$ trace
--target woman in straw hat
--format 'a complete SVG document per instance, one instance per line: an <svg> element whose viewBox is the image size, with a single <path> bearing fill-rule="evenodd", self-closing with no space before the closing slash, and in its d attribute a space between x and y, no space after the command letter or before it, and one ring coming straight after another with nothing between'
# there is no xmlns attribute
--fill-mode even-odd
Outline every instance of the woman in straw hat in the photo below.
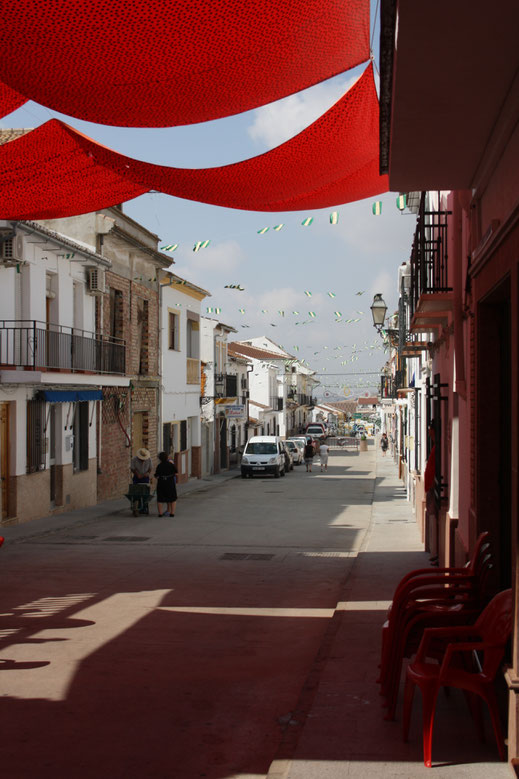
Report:
<svg viewBox="0 0 519 779"><path fill-rule="evenodd" d="M133 484L149 484L152 470L152 465L151 454L146 448L141 447L131 461L131 469L133 477ZM140 513L148 513L148 509L147 504L141 500L139 502L139 507Z"/></svg>

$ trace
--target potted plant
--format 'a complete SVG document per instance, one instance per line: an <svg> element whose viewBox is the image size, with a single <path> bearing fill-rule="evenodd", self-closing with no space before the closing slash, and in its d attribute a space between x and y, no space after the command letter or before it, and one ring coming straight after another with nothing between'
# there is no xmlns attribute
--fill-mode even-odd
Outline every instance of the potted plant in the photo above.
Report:
<svg viewBox="0 0 519 779"><path fill-rule="evenodd" d="M359 450L360 451L366 452L368 448L368 444L367 437L365 433L362 433L360 437L360 441Z"/></svg>

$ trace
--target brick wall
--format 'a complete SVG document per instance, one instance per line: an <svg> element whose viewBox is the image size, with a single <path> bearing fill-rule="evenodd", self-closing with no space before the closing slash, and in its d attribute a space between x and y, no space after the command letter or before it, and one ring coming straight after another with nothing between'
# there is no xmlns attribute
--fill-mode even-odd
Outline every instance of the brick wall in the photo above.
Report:
<svg viewBox="0 0 519 779"><path fill-rule="evenodd" d="M103 389L101 424L98 433L101 442L100 449L100 472L98 476L98 487L97 496L99 501L120 497L125 493L130 482L130 467L131 451L125 431L129 429L131 409L130 394L130 388L108 387Z"/></svg>
<svg viewBox="0 0 519 779"><path fill-rule="evenodd" d="M140 386L138 382L134 382L131 393L132 415L139 413L144 413L143 428L143 444L150 451L154 467L157 463L158 443L157 437L158 417L158 387Z"/></svg>
<svg viewBox="0 0 519 779"><path fill-rule="evenodd" d="M154 465L157 461L158 391L159 353L159 302L158 287L146 286L142 281L152 282L156 276L156 270L151 263L147 274L149 278L128 279L110 271L106 271L107 290L114 289L121 293L114 299L109 292L102 299L103 315L102 330L105 335L109 335L112 321L111 308L115 303L117 325L115 335L123 337L126 343L126 374L130 379L130 388L105 388L103 395L103 407L100 434L100 473L98 477L98 501L122 496L131 480L130 467L134 434L132 419L134 414L141 413L143 422L143 445L150 450ZM130 442L124 432L128 431Z"/></svg>

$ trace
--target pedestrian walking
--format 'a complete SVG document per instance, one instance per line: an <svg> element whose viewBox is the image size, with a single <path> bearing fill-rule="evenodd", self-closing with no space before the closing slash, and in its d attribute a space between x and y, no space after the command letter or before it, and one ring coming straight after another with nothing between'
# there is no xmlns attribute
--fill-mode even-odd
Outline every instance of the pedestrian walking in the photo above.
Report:
<svg viewBox="0 0 519 779"><path fill-rule="evenodd" d="M311 438L307 438L307 441L305 446L304 455L304 459L307 473L312 471L313 456L315 452L313 443Z"/></svg>
<svg viewBox="0 0 519 779"><path fill-rule="evenodd" d="M141 447L131 461L131 470L133 478L133 484L149 484L152 470L152 465L151 454L146 448ZM146 501L143 501L141 497L139 500L139 513L144 514L148 514L148 506Z"/></svg>
<svg viewBox="0 0 519 779"><path fill-rule="evenodd" d="M157 480L157 498L158 516L161 517L169 515L174 518L177 498L176 483L177 468L169 459L166 452L160 452L158 456L159 460L155 473L155 477ZM167 506L167 512L162 511L165 503Z"/></svg>
<svg viewBox="0 0 519 779"><path fill-rule="evenodd" d="M386 456L386 453L388 449L389 443L388 438L386 433L384 432L381 437L380 444L381 449L382 453L382 456Z"/></svg>
<svg viewBox="0 0 519 779"><path fill-rule="evenodd" d="M323 472L323 466L326 473L328 464L328 457L329 449L328 445L324 442L322 442L319 449L320 459L321 472Z"/></svg>

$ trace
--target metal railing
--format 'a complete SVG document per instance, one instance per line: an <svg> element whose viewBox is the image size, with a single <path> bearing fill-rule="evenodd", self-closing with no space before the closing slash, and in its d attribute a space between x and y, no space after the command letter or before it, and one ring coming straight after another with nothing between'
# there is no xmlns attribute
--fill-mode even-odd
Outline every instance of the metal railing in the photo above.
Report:
<svg viewBox="0 0 519 779"><path fill-rule="evenodd" d="M398 390L404 388L405 384L405 370L397 370L394 375L381 375L381 379L380 394L381 398L397 398Z"/></svg>
<svg viewBox="0 0 519 779"><path fill-rule="evenodd" d="M225 374L215 374L215 397L234 397L238 395L238 388L237 375Z"/></svg>
<svg viewBox="0 0 519 779"><path fill-rule="evenodd" d="M64 326L51 324L35 320L0 320L0 366L26 368L34 370L64 370L72 372L85 372L115 374L125 374L125 340Z"/></svg>
<svg viewBox="0 0 519 779"><path fill-rule="evenodd" d="M422 294L453 291L448 280L448 263L447 224L450 211L434 210L426 210L426 193L422 192L416 227L410 259L411 268L410 311L411 317L417 307L419 299Z"/></svg>

